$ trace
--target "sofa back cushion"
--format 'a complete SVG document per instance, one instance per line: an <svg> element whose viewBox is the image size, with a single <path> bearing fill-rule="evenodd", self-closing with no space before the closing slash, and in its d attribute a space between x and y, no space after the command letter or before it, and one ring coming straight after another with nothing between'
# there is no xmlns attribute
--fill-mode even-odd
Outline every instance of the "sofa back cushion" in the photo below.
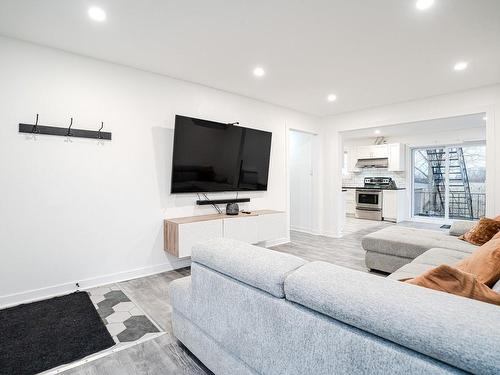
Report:
<svg viewBox="0 0 500 375"><path fill-rule="evenodd" d="M192 261L200 264L211 269L269 293L276 297L280 298L284 298L284 281L288 274L308 262L299 257L247 244L240 241L224 238L219 238L196 244L192 249Z"/></svg>
<svg viewBox="0 0 500 375"><path fill-rule="evenodd" d="M415 278L404 281L407 283L464 297L478 300L484 302L494 304L500 306L500 294L493 291L487 286L479 281L473 274L464 272L456 268L446 265L441 265L430 270Z"/></svg>
<svg viewBox="0 0 500 375"><path fill-rule="evenodd" d="M500 278L500 233L498 233L489 241L476 250L469 256L457 263L455 267L460 270L474 275L478 280L480 282L485 284L491 288Z"/></svg>
<svg viewBox="0 0 500 375"><path fill-rule="evenodd" d="M287 299L337 320L472 373L497 373L500 369L500 357L494 349L500 347L500 307L392 280L323 262L310 262L292 273L285 279L285 291Z"/></svg>
<svg viewBox="0 0 500 375"><path fill-rule="evenodd" d="M500 230L500 221L493 219L485 218L481 218L479 222L471 229L466 233L458 238L461 239L472 244L480 246L486 243L496 235Z"/></svg>
<svg viewBox="0 0 500 375"><path fill-rule="evenodd" d="M458 237L463 235L472 229L477 223L477 221L461 220L455 220L451 225L449 232L449 235L452 236Z"/></svg>
<svg viewBox="0 0 500 375"><path fill-rule="evenodd" d="M500 293L500 280L493 286L492 290L498 293Z"/></svg>

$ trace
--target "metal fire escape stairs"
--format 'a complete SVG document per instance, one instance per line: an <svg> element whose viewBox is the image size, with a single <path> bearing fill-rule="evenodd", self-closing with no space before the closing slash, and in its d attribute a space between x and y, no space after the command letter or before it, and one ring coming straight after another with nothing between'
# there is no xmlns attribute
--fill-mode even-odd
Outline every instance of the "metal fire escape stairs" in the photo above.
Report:
<svg viewBox="0 0 500 375"><path fill-rule="evenodd" d="M472 198L466 164L462 147L456 147L454 148L449 148L448 154L449 160L449 217L454 218L473 219L474 216L473 211ZM434 215L444 216L445 212L446 171L446 153L444 149L427 150L430 171L432 175L432 192L429 203L434 209L432 210Z"/></svg>

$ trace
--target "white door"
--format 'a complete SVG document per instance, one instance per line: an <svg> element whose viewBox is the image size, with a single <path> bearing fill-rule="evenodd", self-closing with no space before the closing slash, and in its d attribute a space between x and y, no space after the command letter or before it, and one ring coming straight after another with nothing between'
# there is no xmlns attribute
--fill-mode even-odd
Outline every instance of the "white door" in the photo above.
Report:
<svg viewBox="0 0 500 375"><path fill-rule="evenodd" d="M313 186L313 159L315 135L307 133L290 130L290 137L290 225L292 230L312 231L313 227L312 220L313 198L312 194Z"/></svg>

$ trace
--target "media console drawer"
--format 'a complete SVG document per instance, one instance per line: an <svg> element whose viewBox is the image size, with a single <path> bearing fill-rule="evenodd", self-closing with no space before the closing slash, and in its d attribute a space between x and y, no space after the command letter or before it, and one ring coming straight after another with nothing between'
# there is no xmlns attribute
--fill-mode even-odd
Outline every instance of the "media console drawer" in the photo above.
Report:
<svg viewBox="0 0 500 375"><path fill-rule="evenodd" d="M264 241L287 239L288 235L286 228L286 212L270 210L258 210L248 214L241 214L233 216L224 214L203 215L188 217L168 219L164 221L164 248L167 252L180 258L191 256L191 248L195 243L221 237L230 238L253 244Z"/></svg>

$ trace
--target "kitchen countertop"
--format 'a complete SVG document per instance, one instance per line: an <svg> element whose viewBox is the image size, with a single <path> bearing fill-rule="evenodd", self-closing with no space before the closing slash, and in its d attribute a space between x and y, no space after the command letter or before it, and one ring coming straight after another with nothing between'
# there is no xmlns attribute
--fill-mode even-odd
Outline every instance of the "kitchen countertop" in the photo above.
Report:
<svg viewBox="0 0 500 375"><path fill-rule="evenodd" d="M349 189L356 189L381 190L406 190L406 188L377 188L369 187L369 188L358 186L342 186L342 189L343 191Z"/></svg>

